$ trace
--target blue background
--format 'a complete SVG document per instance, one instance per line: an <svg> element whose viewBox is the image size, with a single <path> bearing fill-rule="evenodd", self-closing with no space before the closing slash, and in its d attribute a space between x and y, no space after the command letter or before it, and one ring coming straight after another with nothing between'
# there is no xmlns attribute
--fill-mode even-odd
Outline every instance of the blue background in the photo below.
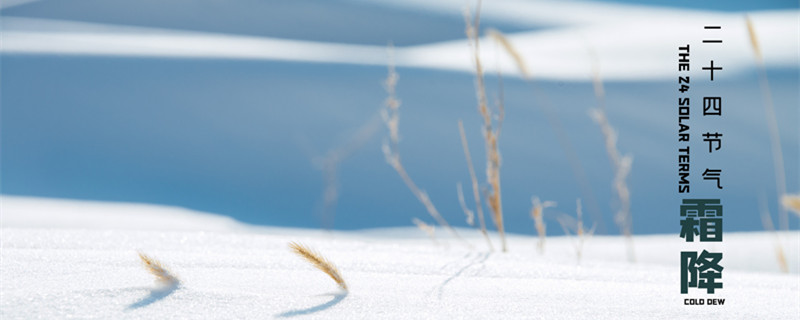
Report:
<svg viewBox="0 0 800 320"><path fill-rule="evenodd" d="M375 120L386 96L381 84L386 75L385 67L285 62L2 54L1 184L2 194L173 205L227 215L244 222L274 226L321 227L323 176L316 160L330 150L346 145L361 126ZM587 114L596 105L591 82L539 81L535 84L545 96L535 95L531 84L518 79L504 79L506 120L501 138L503 193L506 225L509 232L535 233L529 214L532 195L560 204L546 216L552 235L561 233L554 220L558 212L573 214L575 198L583 197L587 224L597 223L599 233L619 233L612 219L617 205L611 186L612 171L598 127ZM346 2L314 1L191 1L148 1L126 2L77 0L35 2L5 9L2 16L45 18L334 42L383 45L390 41L400 46L463 38L463 21L459 15L439 15ZM401 68L398 94L403 103L400 113L401 153L408 172L429 195L450 224L466 226L456 195L456 182L470 186L456 122L463 118L479 178L483 176L483 148L471 74ZM677 233L677 133L675 81L606 82L608 115L619 134L619 150L635 157L630 179L635 234ZM723 150L709 157L701 143L693 143L692 196L720 195L700 179L701 165L724 167L725 231L762 230L758 198L764 194L773 213L777 207L768 132L755 70L720 80L713 85L732 111L719 122L700 118L699 108L693 109L694 128L715 128L724 133ZM352 229L410 225L412 216L433 222L385 160L380 148L387 131L382 126L338 166L339 197L335 212L335 229ZM781 132L789 192L800 190L798 69L768 70ZM584 170L591 194L583 193L542 110L542 104L556 111ZM726 11L797 8L797 1L725 2L722 8L699 1L648 1L652 4ZM481 25L509 32L535 29L488 19ZM489 75L490 93L495 92L497 79ZM466 203L473 203L468 187Z"/></svg>

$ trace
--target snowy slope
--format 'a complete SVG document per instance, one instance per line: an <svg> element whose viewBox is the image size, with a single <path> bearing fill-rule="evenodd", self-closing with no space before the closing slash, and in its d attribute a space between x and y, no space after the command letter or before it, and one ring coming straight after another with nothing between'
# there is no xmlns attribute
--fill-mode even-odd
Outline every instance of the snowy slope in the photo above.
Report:
<svg viewBox="0 0 800 320"><path fill-rule="evenodd" d="M472 250L452 240L442 239L437 246L416 229L398 229L329 233L297 229L250 227L217 216L166 207L9 197L2 197L0 315L3 319L54 318L156 318L171 319L194 318L355 318L359 319L458 318L544 318L615 319L626 318L789 319L800 315L800 279L798 272L800 233L782 234L793 273L777 274L771 249L772 235L763 233L726 233L723 281L725 287L712 297L725 299L725 306L683 306L683 298L712 298L702 293L679 294L678 251L687 249L676 235L636 237L640 261L634 265L624 262L622 240L614 236L589 239L584 260L577 264L568 238L549 238L544 256L536 253L534 237L513 236L509 239L511 253L488 253L476 231L461 230L476 248ZM338 265L350 287L350 293L341 293L330 279L287 251L288 241L299 241L314 247ZM183 283L177 288L158 288L151 277L139 264L136 249L155 256L179 276Z"/></svg>

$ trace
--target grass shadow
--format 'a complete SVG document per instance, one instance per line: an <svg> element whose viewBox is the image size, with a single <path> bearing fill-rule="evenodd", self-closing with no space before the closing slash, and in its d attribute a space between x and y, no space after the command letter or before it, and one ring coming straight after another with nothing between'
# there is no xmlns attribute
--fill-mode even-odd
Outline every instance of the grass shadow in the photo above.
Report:
<svg viewBox="0 0 800 320"><path fill-rule="evenodd" d="M290 317L302 315L306 315L322 311L334 306L339 303L347 297L348 292L344 292L325 294L325 295L334 297L331 300L321 304L307 308L303 309L298 309L287 311L277 315L277 317L285 318Z"/></svg>
<svg viewBox="0 0 800 320"><path fill-rule="evenodd" d="M453 280L458 277L466 270L476 265L483 265L485 261L489 258L491 254L490 252L485 252L487 253L478 254L463 267L454 274L449 277L438 286L438 299L442 300L443 290L444 292L444 287L448 284Z"/></svg>
<svg viewBox="0 0 800 320"><path fill-rule="evenodd" d="M150 289L150 293L146 296L128 306L125 310L130 310L142 308L161 300L172 294L172 293L178 289L179 285L174 284L166 286Z"/></svg>

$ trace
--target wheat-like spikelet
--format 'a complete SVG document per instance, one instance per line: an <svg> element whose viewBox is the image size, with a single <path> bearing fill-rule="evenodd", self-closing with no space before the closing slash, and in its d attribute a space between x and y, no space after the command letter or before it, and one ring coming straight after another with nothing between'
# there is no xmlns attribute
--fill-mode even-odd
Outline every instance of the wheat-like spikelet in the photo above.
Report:
<svg viewBox="0 0 800 320"><path fill-rule="evenodd" d="M786 208L791 210L799 216L800 216L800 194L785 194L782 198L782 205Z"/></svg>
<svg viewBox="0 0 800 320"><path fill-rule="evenodd" d="M300 256L310 263L316 268L327 274L329 276L338 284L341 289L348 291L348 288L337 267L331 262L312 249L302 244L295 242L290 242L289 246L294 253Z"/></svg>
<svg viewBox="0 0 800 320"><path fill-rule="evenodd" d="M156 260L141 252L138 252L139 257L143 265L147 270L150 273L156 277L156 281L161 284L166 285L175 285L179 284L179 279L168 270L160 261Z"/></svg>
<svg viewBox="0 0 800 320"><path fill-rule="evenodd" d="M772 153L774 174L775 176L777 195L779 199L786 194L786 186L785 173L782 148L780 141L780 137L777 119L775 112L767 75L757 35L753 23L747 15L745 18L752 47L756 56L756 60L758 65L759 81L763 97L767 123L770 135L770 142ZM789 223L788 212L784 206L779 206L779 223L780 229L785 231L789 229Z"/></svg>
<svg viewBox="0 0 800 320"><path fill-rule="evenodd" d="M533 197L532 200L531 218L534 220L537 233L539 237L539 241L537 245L540 254L544 252L544 249L546 237L546 225L543 219L543 210L548 207L555 207L556 203L552 201L541 202L538 197Z"/></svg>
<svg viewBox="0 0 800 320"><path fill-rule="evenodd" d="M530 79L530 73L528 69L522 56L505 36L504 34L499 31L495 29L490 29L486 31L488 35L505 49L505 50L512 58L525 79Z"/></svg>
<svg viewBox="0 0 800 320"><path fill-rule="evenodd" d="M467 38L470 44L474 60L476 73L475 78L475 86L479 112L483 120L483 131L486 153L486 175L489 188L486 193L487 197L487 205L491 211L493 221L497 227L501 240L501 248L503 252L507 252L507 247L504 229L500 177L500 170L501 160L498 145L499 129L493 129L492 117L492 113L489 109L486 94L484 80L484 74L480 56L480 45L478 33L480 18L480 0L475 11L474 22L468 8L464 11Z"/></svg>

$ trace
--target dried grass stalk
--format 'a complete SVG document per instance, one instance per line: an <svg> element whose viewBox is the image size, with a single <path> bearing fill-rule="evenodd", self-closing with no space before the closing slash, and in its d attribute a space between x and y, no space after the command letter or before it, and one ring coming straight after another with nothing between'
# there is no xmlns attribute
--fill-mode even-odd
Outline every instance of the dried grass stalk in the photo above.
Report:
<svg viewBox="0 0 800 320"><path fill-rule="evenodd" d="M782 205L786 208L791 210L800 217L800 194L787 194L782 197Z"/></svg>
<svg viewBox="0 0 800 320"><path fill-rule="evenodd" d="M775 253L777 262L780 269L784 274L789 272L788 264L781 241L780 237L776 231L771 217L767 208L766 202L762 196L760 200L761 206L761 215L762 223L765 229L770 233L774 235Z"/></svg>
<svg viewBox="0 0 800 320"><path fill-rule="evenodd" d="M606 151L608 155L614 172L613 187L619 202L619 208L615 216L615 221L626 239L627 247L628 259L631 263L636 261L633 244L632 231L632 216L630 210L630 192L627 183L627 177L630 172L633 160L630 155L621 155L617 146L617 133L609 122L605 112L604 92L595 54L590 49L590 53L592 60L592 66L593 82L595 94L599 107L591 110L590 115L599 126L604 139Z"/></svg>
<svg viewBox="0 0 800 320"><path fill-rule="evenodd" d="M459 183L461 182L457 183L457 194L460 206L461 206L463 212L465 213L466 217L466 221L470 226L474 226L474 219L475 215L473 211L467 207L467 206L464 199L463 190L461 183Z"/></svg>
<svg viewBox="0 0 800 320"><path fill-rule="evenodd" d="M439 244L435 237L435 226L430 225L417 218L413 218L412 221L419 229L426 233L435 244Z"/></svg>
<svg viewBox="0 0 800 320"><path fill-rule="evenodd" d="M786 186L782 147L780 143L780 138L777 121L767 75L755 28L750 18L746 16L746 21L748 32L758 65L759 81L764 102L764 106L770 137L770 142L772 153L774 173L776 180L776 185L777 195L779 199L786 194ZM789 222L787 209L783 206L779 206L779 223L781 230L785 231L789 229Z"/></svg>
<svg viewBox="0 0 800 320"><path fill-rule="evenodd" d="M150 273L155 276L156 282L163 285L172 286L176 285L180 283L179 279L174 275L159 261L141 252L138 252L138 255L143 265L147 270Z"/></svg>
<svg viewBox="0 0 800 320"><path fill-rule="evenodd" d="M630 192L626 181L631 169L633 158L628 155L623 156L619 154L616 143L617 141L617 135L615 131L608 121L603 109L598 108L591 111L591 115L594 121L599 125L605 141L605 146L614 171L613 187L618 198L619 204L619 208L615 217L615 221L626 238L628 243L628 255L629 261L634 262L635 258L632 245L632 216L630 212Z"/></svg>
<svg viewBox="0 0 800 320"><path fill-rule="evenodd" d="M468 9L464 13L466 28L466 34L470 44L474 60L476 72L476 77L475 86L479 112L483 120L483 132L487 159L486 164L486 174L489 187L487 191L487 206L489 207L493 221L497 227L501 240L501 247L503 252L507 252L507 247L504 229L501 191L500 176L500 170L501 160L499 152L498 143L499 129L493 129L492 117L492 113L489 109L485 89L484 78L484 74L480 56L480 45L478 33L480 18L480 0L476 9L474 22Z"/></svg>
<svg viewBox="0 0 800 320"><path fill-rule="evenodd" d="M599 60L594 50L590 46L588 49L591 62L592 79L594 92L596 98L600 104L600 108L605 109L605 93L603 84L602 79L600 75Z"/></svg>
<svg viewBox="0 0 800 320"><path fill-rule="evenodd" d="M338 173L340 165L355 152L363 146L378 130L381 124L381 120L377 114L364 123L343 145L330 150L323 156L313 159L313 164L322 172L324 180L324 188L322 196L321 219L322 227L329 230L334 228L335 215L339 197L339 177Z"/></svg>
<svg viewBox="0 0 800 320"><path fill-rule="evenodd" d="M537 105L546 116L548 122L556 136L571 167L574 176L580 187L582 194L586 197L589 202L590 213L594 216L595 220L600 222L601 229L603 225L599 207L582 165L558 116L553 110L552 104L546 97L546 95L532 82L531 74L524 63L525 59L515 47L512 42L497 31L489 31L491 37L501 44L501 46L514 60L520 72L523 76L531 85L534 95L541 101ZM597 94L602 95L602 86L595 86Z"/></svg>
<svg viewBox="0 0 800 320"><path fill-rule="evenodd" d="M302 244L295 242L290 242L289 246L294 253L302 257L316 268L327 274L329 276L338 284L341 289L348 291L348 288L346 283L338 269L334 264L322 256L314 250Z"/></svg>
<svg viewBox="0 0 800 320"><path fill-rule="evenodd" d="M472 185L473 195L475 202L477 214L480 226L481 232L486 240L490 250L494 252L494 249L487 231L483 211L483 207L479 191L479 187L477 178L472 161L466 136L463 126L463 123L460 119L458 123L462 145L467 163ZM459 185L459 196L465 210L468 210L463 202L463 195L460 189L460 183Z"/></svg>
<svg viewBox="0 0 800 320"><path fill-rule="evenodd" d="M556 203L552 201L541 202L538 197L532 197L532 208L530 214L535 223L535 227L539 238L537 245L538 250L540 254L544 253L544 249L546 237L546 225L543 219L543 209L550 207L555 207Z"/></svg>
<svg viewBox="0 0 800 320"><path fill-rule="evenodd" d="M763 59L760 48L757 35L753 24L749 16L746 16L745 19L751 46L753 48L756 59L759 63L763 63Z"/></svg>
<svg viewBox="0 0 800 320"><path fill-rule="evenodd" d="M524 79L530 79L530 73L524 60L522 56L505 36L504 34L499 31L495 29L490 29L486 32L491 38L501 45L514 61L522 74Z"/></svg>
<svg viewBox="0 0 800 320"><path fill-rule="evenodd" d="M466 243L457 232L441 215L430 199L426 192L420 189L410 177L403 166L399 152L399 108L401 104L396 95L396 87L399 77L395 69L394 62L392 58L392 48L391 45L389 49L390 55L388 66L388 74L384 84L388 96L385 102L385 108L381 113L384 121L389 131L390 136L389 142L384 142L382 148L387 162L400 176L403 181L409 189L424 206L430 215L443 227L447 229L458 239Z"/></svg>
<svg viewBox="0 0 800 320"><path fill-rule="evenodd" d="M776 260L777 260L781 270L781 272L786 273L790 272L789 271L788 264L782 245L778 243L775 248Z"/></svg>
<svg viewBox="0 0 800 320"><path fill-rule="evenodd" d="M577 220L574 219L566 215L563 215L558 218L559 223L567 236L572 238L571 228L577 236L577 240L573 242L578 262L580 263L582 256L584 243L593 235L596 225L593 225L592 228L586 231L583 224L582 211L582 207L580 199L576 199L576 212Z"/></svg>

